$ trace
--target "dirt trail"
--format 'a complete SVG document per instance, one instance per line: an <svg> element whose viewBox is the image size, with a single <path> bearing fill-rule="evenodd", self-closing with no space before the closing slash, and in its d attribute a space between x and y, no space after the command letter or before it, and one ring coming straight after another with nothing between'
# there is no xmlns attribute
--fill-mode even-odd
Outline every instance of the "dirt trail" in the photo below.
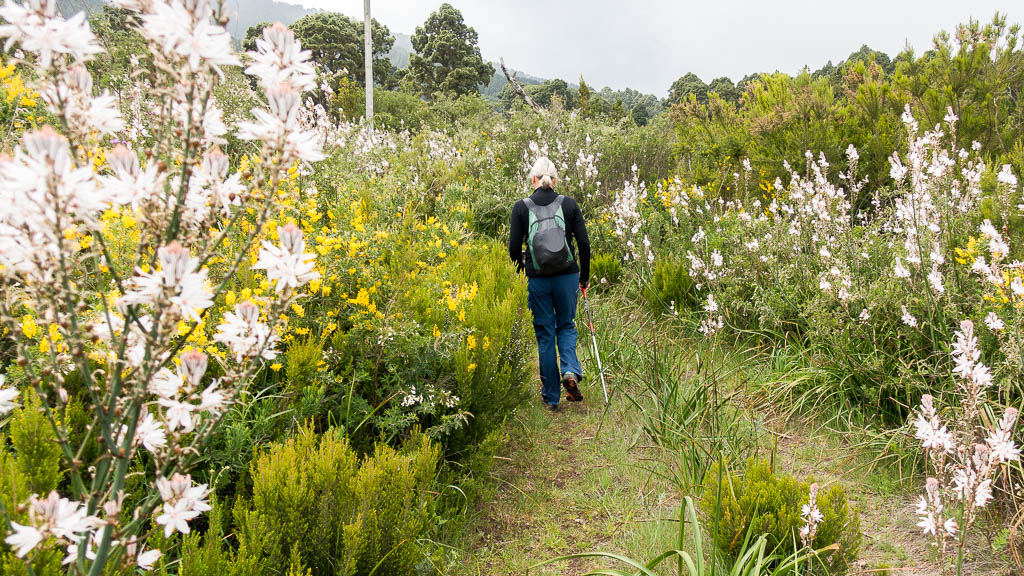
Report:
<svg viewBox="0 0 1024 576"><path fill-rule="evenodd" d="M564 403L561 411L553 414L538 403L524 409L510 431L510 439L493 472L498 486L492 499L479 505L473 544L459 575L519 575L538 562L568 554L598 551L613 552L646 559L672 546L674 527L658 520L672 517L679 501L666 483L648 470L656 464L638 444L638 428L621 406L605 413L599 397L581 405ZM576 559L532 570L530 574L579 574L598 567L614 567L613 563L591 559Z"/></svg>
<svg viewBox="0 0 1024 576"><path fill-rule="evenodd" d="M682 496L676 486L661 476L665 453L644 447L649 441L639 427L639 413L622 397L615 398L606 414L598 389L590 385L585 404L563 403L561 412L551 413L538 401L520 409L509 426L508 438L491 474L495 487L493 497L479 503L462 551L461 566L452 573L458 576L520 575L539 562L570 554L603 551L646 561L676 546L678 512ZM905 484L895 470L882 466L871 467L872 454L849 437L815 424L812 419L786 419L757 399L760 394L752 390L737 397L736 402L752 402L743 408L766 420L774 445L775 470L826 484L840 481L846 486L848 497L860 510L863 539L859 558L849 574L892 574L903 576L935 576L942 574L941 563L916 525L917 486ZM979 537L963 573L984 576L1008 575L1006 554L993 550L992 543ZM598 568L624 568L612 561L589 558L565 561L531 570L529 574L576 575ZM610 374L609 388L614 389L615 376Z"/></svg>

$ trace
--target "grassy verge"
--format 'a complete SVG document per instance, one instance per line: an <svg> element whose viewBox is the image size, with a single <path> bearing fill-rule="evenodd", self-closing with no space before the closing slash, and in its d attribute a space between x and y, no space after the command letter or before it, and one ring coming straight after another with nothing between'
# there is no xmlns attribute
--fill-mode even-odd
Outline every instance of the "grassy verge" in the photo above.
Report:
<svg viewBox="0 0 1024 576"><path fill-rule="evenodd" d="M679 509L685 497L697 498L703 467L711 461L709 452L738 451L730 456L736 462L753 455L771 460L773 470L823 484L842 483L860 512L864 539L859 560L851 567L850 574L940 574L941 567L916 526L914 507L919 485L912 472L894 465L900 461L879 457L878 442L866 442L869 432L827 426L834 414L818 418L811 412L795 410L764 390L785 386L788 372L776 370L769 359L721 346L706 350L687 338L677 322L652 320L646 312L612 300L595 309L613 401L605 412L596 375L586 383L587 403L552 414L535 401L516 414L508 430L507 442L492 472L493 496L479 503L462 539L461 566L451 573L461 575L526 574L529 566L558 556L597 551L613 553L645 561L677 547ZM1007 558L990 541L978 541L971 565L972 574L997 574L1008 565ZM531 574L582 574L591 569L621 567L607 559L573 559L531 570ZM714 430L714 439L694 432L701 430ZM672 567L657 574L675 574ZM588 364L581 338L581 355Z"/></svg>

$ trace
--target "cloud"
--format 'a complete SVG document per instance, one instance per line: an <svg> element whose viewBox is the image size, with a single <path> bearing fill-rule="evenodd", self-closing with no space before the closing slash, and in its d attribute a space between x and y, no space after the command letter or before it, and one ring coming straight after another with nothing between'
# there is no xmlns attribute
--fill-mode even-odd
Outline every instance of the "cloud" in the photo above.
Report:
<svg viewBox="0 0 1024 576"><path fill-rule="evenodd" d="M797 72L805 65L815 70L830 60L838 62L865 44L894 56L909 44L919 52L929 49L935 33L973 18L988 22L997 11L1007 14L1011 23L1021 22L1024 14L1018 1L973 0L969 2L949 0L863 0L859 2L820 0L721 0L714 2L650 0L449 0L479 34L482 54L491 61L503 56L509 65L537 76L575 81L582 75L594 86L629 87L664 97L673 80L692 70L706 81L725 75L734 81L751 72ZM373 0L373 16L395 32L412 33L442 2L423 0ZM338 11L362 19L362 0L299 0L306 6Z"/></svg>

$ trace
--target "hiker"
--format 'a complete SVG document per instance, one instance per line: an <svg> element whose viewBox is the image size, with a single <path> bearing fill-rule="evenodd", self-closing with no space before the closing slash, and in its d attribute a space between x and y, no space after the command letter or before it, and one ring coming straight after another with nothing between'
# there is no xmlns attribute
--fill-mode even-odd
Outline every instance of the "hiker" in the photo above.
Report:
<svg viewBox="0 0 1024 576"><path fill-rule="evenodd" d="M578 292L586 289L588 285L590 258L590 246L583 215L575 200L556 193L553 188L557 181L556 167L547 157L541 157L534 164L529 174L534 191L531 196L515 203L510 220L509 255L519 270L524 270L528 279L528 304L532 313L538 348L543 400L551 410L557 411L561 396L560 381L568 401L583 401L579 385L583 373L576 353L577 333L574 323Z"/></svg>

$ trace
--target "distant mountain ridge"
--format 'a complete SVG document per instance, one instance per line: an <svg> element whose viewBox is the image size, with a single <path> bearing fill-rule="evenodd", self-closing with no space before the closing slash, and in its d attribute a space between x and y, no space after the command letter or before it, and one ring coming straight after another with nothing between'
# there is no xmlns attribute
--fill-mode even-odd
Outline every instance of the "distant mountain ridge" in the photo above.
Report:
<svg viewBox="0 0 1024 576"><path fill-rule="evenodd" d="M264 22L281 22L287 26L306 15L323 12L323 10L306 8L300 5L274 0L226 0L226 8L229 18L228 31L237 42L241 42L249 27ZM406 68L409 64L410 55L414 52L410 34L391 31L395 39L394 43L388 55L390 61L398 69ZM82 10L92 15L101 10L106 0L57 0L58 9L66 18ZM494 100L508 82L496 61L492 62L495 71L487 85L480 85L481 95ZM529 85L544 84L548 79L537 77L517 70L509 69L516 74L516 79L520 84ZM602 91L601 96L614 99L614 95L610 96ZM570 88L577 88L577 84L569 83Z"/></svg>
<svg viewBox="0 0 1024 576"><path fill-rule="evenodd" d="M395 41L388 55L390 61L396 68L401 69L408 67L410 56L414 51L410 34L398 33L392 31Z"/></svg>
<svg viewBox="0 0 1024 576"><path fill-rule="evenodd" d="M232 37L239 41L245 38L246 31L252 26L264 22L280 22L288 26L306 15L317 13L323 11L318 9L309 9L300 5L281 2L274 0L226 0L226 8L230 19L227 28Z"/></svg>
<svg viewBox="0 0 1024 576"><path fill-rule="evenodd" d="M226 0L226 8L230 19L227 28L232 37L240 43L249 27L264 22L281 22L287 26L306 15L322 12L322 10L306 8L300 5L274 0ZM410 34L392 31L395 41L388 55L390 61L397 69L405 69L409 64L410 55L414 52ZM66 18L82 10L92 15L100 10L107 0L57 0L58 9ZM485 96L496 97L507 82L497 63L492 63L496 71L489 83L481 87L481 91ZM541 84L547 80L518 71L517 80L522 84Z"/></svg>
<svg viewBox="0 0 1024 576"><path fill-rule="evenodd" d="M230 35L239 42L243 39L248 28L262 22L281 22L287 26L306 15L322 11L317 9L309 9L300 5L272 0L226 0L225 7L229 20L227 28ZM57 0L58 9L66 18L84 9L89 15L101 10L106 0Z"/></svg>
<svg viewBox="0 0 1024 576"><path fill-rule="evenodd" d="M57 0L57 7L59 12L66 18L78 12L84 11L90 15L100 10L106 2L103 0Z"/></svg>

